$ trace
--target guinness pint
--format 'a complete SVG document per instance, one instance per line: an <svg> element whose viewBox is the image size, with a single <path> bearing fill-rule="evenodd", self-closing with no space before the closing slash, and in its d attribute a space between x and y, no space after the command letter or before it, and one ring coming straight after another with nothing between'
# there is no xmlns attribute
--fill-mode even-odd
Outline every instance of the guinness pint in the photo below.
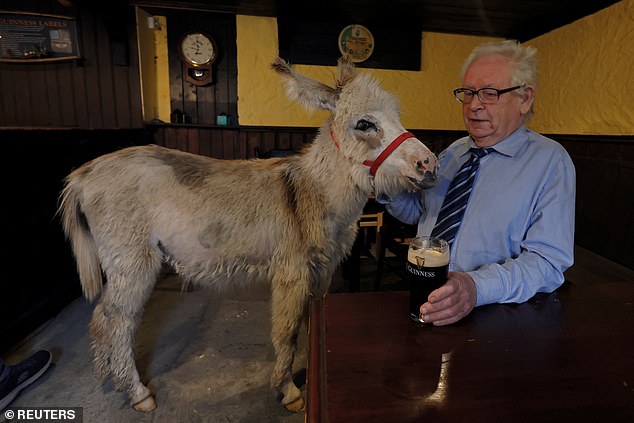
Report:
<svg viewBox="0 0 634 423"><path fill-rule="evenodd" d="M410 242L408 253L408 258L406 266L410 288L410 296L409 315L411 319L417 322L425 323L420 315L420 306L426 302L430 293L444 284L447 280L449 259L450 257L448 243L443 239L432 237L417 237Z"/></svg>

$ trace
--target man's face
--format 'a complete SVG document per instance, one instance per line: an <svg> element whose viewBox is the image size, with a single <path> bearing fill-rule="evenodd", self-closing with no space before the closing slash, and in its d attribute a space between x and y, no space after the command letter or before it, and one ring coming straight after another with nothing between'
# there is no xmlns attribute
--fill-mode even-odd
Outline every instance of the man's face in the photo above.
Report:
<svg viewBox="0 0 634 423"><path fill-rule="evenodd" d="M463 104L463 114L466 128L478 147L487 147L496 144L516 130L523 123L523 117L529 112L533 99L533 92L531 87L523 90L517 90L500 95L497 104L482 104L478 97L474 96L472 102ZM487 87L499 89L511 88L510 71L510 61L502 56L492 55L482 57L472 62L465 72L463 87L475 90Z"/></svg>

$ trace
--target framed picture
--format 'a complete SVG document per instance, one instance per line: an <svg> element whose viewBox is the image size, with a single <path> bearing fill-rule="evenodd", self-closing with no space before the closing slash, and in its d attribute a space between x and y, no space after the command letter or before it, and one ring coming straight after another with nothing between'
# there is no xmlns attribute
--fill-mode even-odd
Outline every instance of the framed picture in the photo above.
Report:
<svg viewBox="0 0 634 423"><path fill-rule="evenodd" d="M0 62L17 62L21 63L34 62L44 62L79 59L79 52L76 19L63 16L29 13L0 11Z"/></svg>

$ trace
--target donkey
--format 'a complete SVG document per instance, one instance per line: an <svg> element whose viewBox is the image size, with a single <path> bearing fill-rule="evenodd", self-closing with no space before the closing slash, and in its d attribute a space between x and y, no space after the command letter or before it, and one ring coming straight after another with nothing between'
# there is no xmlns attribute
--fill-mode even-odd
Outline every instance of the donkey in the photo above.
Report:
<svg viewBox="0 0 634 423"><path fill-rule="evenodd" d="M298 332L305 318L309 299L325 295L337 266L352 248L363 208L370 194L391 196L432 186L436 177L437 159L427 147L402 127L396 100L367 73L359 73L349 61L340 59L333 88L302 75L278 57L272 66L284 82L288 96L310 109L328 109L332 115L320 128L314 141L298 155L282 158L239 160L220 160L152 145L127 148L96 158L68 174L59 200L62 225L74 253L83 292L90 301L98 298L90 325L95 372L103 378L111 377L118 390L126 389L133 409L148 412L157 406L152 394L140 380L133 352L134 337L144 307L164 263L169 263L187 285L223 287L268 282L271 287L272 342L276 359L270 383L282 396L282 404L292 411L301 411L305 403L291 376ZM102 271L108 283L103 284Z"/></svg>

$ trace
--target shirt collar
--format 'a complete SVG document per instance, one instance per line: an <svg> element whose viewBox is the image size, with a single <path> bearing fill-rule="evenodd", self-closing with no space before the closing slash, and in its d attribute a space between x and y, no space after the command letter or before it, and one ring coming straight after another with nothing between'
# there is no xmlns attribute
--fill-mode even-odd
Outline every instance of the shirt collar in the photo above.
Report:
<svg viewBox="0 0 634 423"><path fill-rule="evenodd" d="M513 157L525 143L525 142L528 137L528 130L523 124L520 127L504 139L491 147L497 152L508 157ZM469 140L464 150L461 155L467 154L470 148L477 148L472 138L469 136Z"/></svg>

